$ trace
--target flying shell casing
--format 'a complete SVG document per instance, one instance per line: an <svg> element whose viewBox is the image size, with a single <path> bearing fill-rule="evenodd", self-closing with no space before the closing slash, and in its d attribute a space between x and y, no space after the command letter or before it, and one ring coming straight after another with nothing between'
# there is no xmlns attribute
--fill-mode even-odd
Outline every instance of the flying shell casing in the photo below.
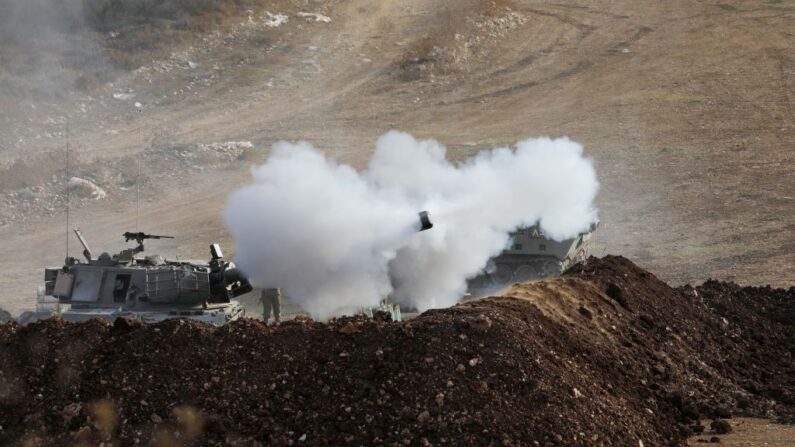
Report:
<svg viewBox="0 0 795 447"><path fill-rule="evenodd" d="M430 229L434 226L430 219L429 212L427 211L422 211L417 214L419 214L420 224L421 224L420 231L425 231Z"/></svg>

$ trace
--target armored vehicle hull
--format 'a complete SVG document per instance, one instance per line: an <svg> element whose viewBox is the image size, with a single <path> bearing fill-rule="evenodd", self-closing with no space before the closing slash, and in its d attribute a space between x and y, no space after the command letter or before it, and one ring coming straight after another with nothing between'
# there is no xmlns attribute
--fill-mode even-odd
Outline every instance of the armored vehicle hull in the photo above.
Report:
<svg viewBox="0 0 795 447"><path fill-rule="evenodd" d="M253 289L248 281L231 262L225 262L219 246L215 243L209 247L213 258L208 262L196 261L169 261L158 255L145 257L136 255L144 251L143 240L169 238L141 233L125 233L124 238L138 241L138 246L112 256L105 252L95 259L80 232L77 228L75 233L83 246L86 262L68 256L62 268L45 268L44 286L40 288L35 311L23 313L18 320L23 324L57 315L67 320L79 322L97 318L112 320L121 317L136 319L147 323L176 318L189 318L216 325L223 325L242 317L245 313L242 305L233 299Z"/></svg>
<svg viewBox="0 0 795 447"><path fill-rule="evenodd" d="M97 318L103 318L111 322L120 317L137 320L146 323L155 323L170 319L181 318L187 318L218 326L221 326L238 319L245 315L245 309L239 302L233 301L225 305L210 309L170 309L145 311L135 310L126 310L122 308L111 308L89 307L85 308L68 306L59 310L40 310L23 312L17 320L20 324L25 325L38 321L58 316L68 321L77 322L82 322Z"/></svg>
<svg viewBox="0 0 795 447"><path fill-rule="evenodd" d="M502 288L514 283L530 281L559 275L572 266L585 261L589 255L594 232L598 225L594 223L589 230L569 239L557 241L547 237L540 229L538 225L519 229L511 235L511 245L499 255L490 260L485 270L479 275L469 280L468 287L470 293L475 296L486 294Z"/></svg>

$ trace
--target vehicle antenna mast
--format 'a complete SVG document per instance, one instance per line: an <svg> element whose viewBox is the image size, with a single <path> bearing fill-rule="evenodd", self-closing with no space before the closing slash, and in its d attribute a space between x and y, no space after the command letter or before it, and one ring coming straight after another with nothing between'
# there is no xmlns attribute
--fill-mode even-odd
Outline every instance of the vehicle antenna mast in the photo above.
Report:
<svg viewBox="0 0 795 447"><path fill-rule="evenodd" d="M66 178L65 182L66 196L66 224L65 239L66 257L69 257L69 246L70 204L70 192L69 183L70 167L69 152L70 148L69 141L69 119L67 115L65 124L66 160Z"/></svg>
<svg viewBox="0 0 795 447"><path fill-rule="evenodd" d="M136 186L136 216L135 229L138 233L139 213L140 191L140 158L136 157L137 161L137 165L136 182L135 180ZM139 132L140 134L140 129Z"/></svg>
<svg viewBox="0 0 795 447"><path fill-rule="evenodd" d="M136 210L135 231L138 232L139 230L139 214L140 192L140 157L136 157L137 162L136 173L136 178L135 182L136 186ZM141 128L141 124L139 121L138 134L139 142L143 150L145 151L142 135ZM142 109L138 108L138 113L141 114L141 110Z"/></svg>

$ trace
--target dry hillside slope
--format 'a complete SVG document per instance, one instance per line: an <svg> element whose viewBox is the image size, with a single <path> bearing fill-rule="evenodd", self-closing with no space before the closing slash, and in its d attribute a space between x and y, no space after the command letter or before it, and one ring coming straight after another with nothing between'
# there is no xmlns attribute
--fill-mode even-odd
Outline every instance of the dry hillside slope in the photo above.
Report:
<svg viewBox="0 0 795 447"><path fill-rule="evenodd" d="M342 161L365 166L376 137L394 127L447 143L451 159L460 160L482 148L536 135L567 136L583 143L596 162L602 187L598 201L602 225L598 236L604 250L625 255L678 284L714 277L750 284L792 285L795 274L795 126L792 97L795 2L791 0L698 2L575 1L469 0L452 3L438 0L380 1L263 2L249 9L229 10L194 27L171 28L152 44L126 54L120 42L137 41L161 28L113 28L87 36L111 70L99 70L109 78L77 88L71 84L49 96L19 96L9 87L0 88L0 160L0 234L7 254L0 263L3 306L16 311L31 303L44 265L58 265L64 257L64 131L69 121L73 174L91 180L108 194L104 200L74 197L72 223L80 224L96 248L118 250L121 233L135 223L135 183L141 184L141 229L179 236L175 242L159 246L169 254L203 258L210 241L229 242L218 216L227 194L246 179L248 166L264 159L273 141L307 139ZM13 42L4 39L0 57L13 53Z"/></svg>

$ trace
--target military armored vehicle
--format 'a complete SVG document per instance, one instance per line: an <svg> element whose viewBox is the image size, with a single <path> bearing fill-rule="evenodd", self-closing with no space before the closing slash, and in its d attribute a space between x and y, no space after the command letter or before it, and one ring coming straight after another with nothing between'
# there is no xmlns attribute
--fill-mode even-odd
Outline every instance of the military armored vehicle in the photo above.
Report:
<svg viewBox="0 0 795 447"><path fill-rule="evenodd" d="M528 227L521 228L511 234L510 246L497 256L491 259L481 274L469 280L468 285L469 292L475 296L502 288L513 283L530 281L547 277L557 276L572 266L585 261L589 255L590 247L595 230L598 226L598 222L591 225L588 231L580 233L576 237L560 241L549 238L543 233L538 224Z"/></svg>
<svg viewBox="0 0 795 447"><path fill-rule="evenodd" d="M221 326L244 316L244 307L234 298L252 290L252 286L232 262L225 261L218 243L210 246L211 261L169 261L158 255L142 256L145 240L171 238L171 236L152 235L141 232L126 232L123 236L127 242L136 241L137 245L113 255L104 252L95 258L78 227L74 231L84 250L85 262L69 256L62 267L45 269L43 290L39 292L36 311L23 313L18 320L23 324L56 315L71 321L84 321L98 316L113 320L119 317L133 318L146 322L155 322L175 318L189 318Z"/></svg>

